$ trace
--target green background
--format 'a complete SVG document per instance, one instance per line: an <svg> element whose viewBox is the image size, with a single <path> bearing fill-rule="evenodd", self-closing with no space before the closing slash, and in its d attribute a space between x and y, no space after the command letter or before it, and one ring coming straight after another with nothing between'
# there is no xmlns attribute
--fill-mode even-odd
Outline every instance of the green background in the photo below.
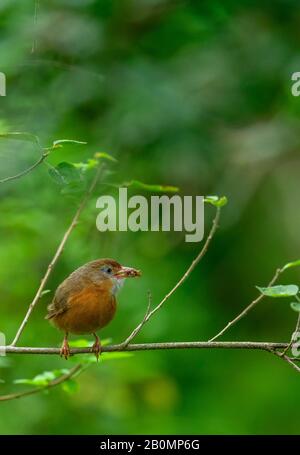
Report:
<svg viewBox="0 0 300 455"><path fill-rule="evenodd" d="M300 99L291 95L291 73L300 70L299 35L300 11L299 2L290 0L257 1L71 0L41 1L36 17L34 1L5 0L0 5L0 69L7 75L7 96L0 99L1 131L26 131L38 135L43 145L48 146L56 139L87 140L88 146L70 146L54 151L48 160L53 166L62 161L79 162L102 150L118 158L118 164L109 164L107 178L116 183L136 179L144 182L178 186L182 195L227 194L230 204L223 209L220 229L206 257L193 274L137 337L139 342L208 340L258 294L254 285L267 285L276 268L299 257L299 125ZM51 392L0 404L0 434L130 434L135 433L254 434L299 433L299 375L285 363L267 353L251 351L181 351L139 352L130 358L104 362L94 365L78 378L80 390L71 396L58 387ZM43 164L25 178L0 185L0 329L11 342L47 266L76 208L78 199L62 195ZM107 189L99 184L47 285L52 292L69 273L82 264L98 257L110 257L143 270L143 279L129 281L120 295L117 317L100 335L116 342L122 341L143 317L150 288L155 304L170 290L198 252L199 244L186 244L182 233L99 233L94 224L98 212L94 201ZM286 299L266 300L224 336L224 340L288 341L297 320ZM0 394L23 390L27 387L12 383L16 378L30 378L43 371L71 366L56 356L10 356L8 365L0 364ZM38 158L38 152L32 143L2 139L0 145L0 179L26 168ZM29 346L60 346L62 336L43 319L50 295L44 296L36 308L20 343ZM299 270L293 269L281 278L281 284L298 283ZM207 232L214 211L214 207L206 207Z"/></svg>

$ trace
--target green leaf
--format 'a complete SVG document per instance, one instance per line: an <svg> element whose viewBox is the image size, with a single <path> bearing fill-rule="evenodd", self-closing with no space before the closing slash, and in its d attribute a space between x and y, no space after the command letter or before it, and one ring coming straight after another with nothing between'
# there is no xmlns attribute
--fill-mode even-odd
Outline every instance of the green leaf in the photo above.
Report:
<svg viewBox="0 0 300 455"><path fill-rule="evenodd" d="M55 369L57 370L50 371L46 371L42 373L35 376L34 378L30 379L24 378L26 379L18 379L13 382L16 384L22 384L31 385L37 387L42 387L46 386L55 379L61 376L69 373L69 370L65 369Z"/></svg>
<svg viewBox="0 0 300 455"><path fill-rule="evenodd" d="M104 152L99 152L95 153L94 157L97 159L103 159L113 162L117 162L118 160L109 154Z"/></svg>
<svg viewBox="0 0 300 455"><path fill-rule="evenodd" d="M63 375L69 374L70 370L65 368L61 369L58 369L52 370L53 375L54 373L55 378L57 378Z"/></svg>
<svg viewBox="0 0 300 455"><path fill-rule="evenodd" d="M77 144L82 145L86 145L87 143L87 142L75 140L65 139L61 139L63 140L57 140L53 142L52 147L54 148L63 147L64 145Z"/></svg>
<svg viewBox="0 0 300 455"><path fill-rule="evenodd" d="M85 354L84 356L83 354L80 360L80 363L83 364L92 364L97 363L97 360L95 354ZM71 357L70 360L71 361L74 363L78 363L78 359ZM102 355L102 353L99 358L99 362L103 361L101 359Z"/></svg>
<svg viewBox="0 0 300 455"><path fill-rule="evenodd" d="M48 171L48 172L50 176L55 182L57 184L61 186L65 185L65 183L63 177L58 171L56 168L51 166Z"/></svg>
<svg viewBox="0 0 300 455"><path fill-rule="evenodd" d="M221 197L215 196L207 196L204 200L204 202L208 203L216 207L220 207L220 208L228 204L228 200L226 196Z"/></svg>
<svg viewBox="0 0 300 455"><path fill-rule="evenodd" d="M47 385L56 378L55 374L51 371L46 371L34 377L32 381L32 384L36 386L45 386Z"/></svg>
<svg viewBox="0 0 300 455"><path fill-rule="evenodd" d="M43 296L48 294L52 291L48 289L47 290L43 290L41 294L40 293L40 297L44 297Z"/></svg>
<svg viewBox="0 0 300 455"><path fill-rule="evenodd" d="M74 163L74 166L79 169L83 172L85 172L94 169L98 166L99 163L98 162L96 159L88 159L87 162Z"/></svg>
<svg viewBox="0 0 300 455"><path fill-rule="evenodd" d="M82 180L81 174L79 170L73 164L66 162L61 162L55 168L62 178L64 183L67 184L80 181Z"/></svg>
<svg viewBox="0 0 300 455"><path fill-rule="evenodd" d="M300 266L300 260L297 260L286 264L283 268L282 271L284 271L290 268L291 268L295 267Z"/></svg>
<svg viewBox="0 0 300 455"><path fill-rule="evenodd" d="M79 389L79 383L72 379L69 379L61 384L62 388L65 392L69 394L73 394L76 393Z"/></svg>
<svg viewBox="0 0 300 455"><path fill-rule="evenodd" d="M12 382L15 384L32 384L32 380L30 379L17 379Z"/></svg>
<svg viewBox="0 0 300 455"><path fill-rule="evenodd" d="M133 357L134 354L129 352L105 352L101 354L102 360L106 361L107 360L112 360L128 358Z"/></svg>
<svg viewBox="0 0 300 455"><path fill-rule="evenodd" d="M74 340L70 341L69 342L70 347L77 348L82 348L91 347L94 343L94 341L81 338L81 339ZM100 341L102 346L106 346L112 342L112 340L111 338L107 338Z"/></svg>
<svg viewBox="0 0 300 455"><path fill-rule="evenodd" d="M114 360L128 358L133 356L133 353L125 352L104 352L100 354L99 361L97 361L96 357L94 354L82 356L81 363L90 364L100 363L104 361L110 360Z"/></svg>
<svg viewBox="0 0 300 455"><path fill-rule="evenodd" d="M155 184L147 184L137 180L130 180L132 181L122 183L119 187L131 187L137 189L141 189L146 191L157 192L169 192L174 193L179 191L178 187L171 186L167 186Z"/></svg>
<svg viewBox="0 0 300 455"><path fill-rule="evenodd" d="M24 384L33 385L33 379L15 379L14 382L14 384Z"/></svg>
<svg viewBox="0 0 300 455"><path fill-rule="evenodd" d="M38 387L47 386L49 382L45 379L39 378L38 377L35 379L18 379L13 382L16 384L21 384L32 385Z"/></svg>
<svg viewBox="0 0 300 455"><path fill-rule="evenodd" d="M49 174L53 179L56 183L62 187L61 193L66 195L71 194L82 192L86 187L86 183L82 176L81 171L74 164L66 162L61 162L55 167L50 167Z"/></svg>
<svg viewBox="0 0 300 455"><path fill-rule="evenodd" d="M77 339L79 340L75 340L69 341L69 346L75 348L82 348L91 347L93 344L93 342L85 339Z"/></svg>
<svg viewBox="0 0 300 455"><path fill-rule="evenodd" d="M274 298L281 298L294 296L298 294L299 290L298 286L294 285L278 285L280 286L266 287L258 287L257 285L257 288L263 295Z"/></svg>
<svg viewBox="0 0 300 455"><path fill-rule="evenodd" d="M69 342L70 347L73 348L83 348L92 347L95 341L83 339L79 339L77 340L73 340ZM81 363L89 364L92 363L97 363L96 355L92 354L90 355L83 355L81 359ZM101 346L106 346L112 343L112 339L111 338L107 338L102 340L101 341ZM78 360L75 355L75 357L71 357L69 360L74 363L78 363ZM105 356L105 353L102 353L99 359L99 363L101 361L103 356Z"/></svg>
<svg viewBox="0 0 300 455"><path fill-rule="evenodd" d="M40 145L39 139L38 136L35 135L31 133L23 132L8 132L6 133L0 133L0 138L9 139L19 140L32 142L37 144Z"/></svg>
<svg viewBox="0 0 300 455"><path fill-rule="evenodd" d="M292 302L291 305L292 310L297 311L297 313L300 313L300 302Z"/></svg>

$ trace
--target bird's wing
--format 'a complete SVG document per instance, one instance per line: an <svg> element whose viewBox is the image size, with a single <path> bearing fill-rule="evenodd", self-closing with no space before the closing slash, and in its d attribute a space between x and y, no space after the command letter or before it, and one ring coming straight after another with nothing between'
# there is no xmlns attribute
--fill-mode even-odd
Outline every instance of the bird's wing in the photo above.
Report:
<svg viewBox="0 0 300 455"><path fill-rule="evenodd" d="M67 311L70 306L69 302L71 293L78 292L84 288L85 282L83 278L80 274L75 271L63 282L61 284L57 289L52 302L47 308L48 313L44 319L51 319Z"/></svg>
<svg viewBox="0 0 300 455"><path fill-rule="evenodd" d="M52 302L47 308L48 313L45 318L46 319L51 319L63 313L68 310L69 306L68 303L68 299L64 297L60 299L55 295L55 296Z"/></svg>

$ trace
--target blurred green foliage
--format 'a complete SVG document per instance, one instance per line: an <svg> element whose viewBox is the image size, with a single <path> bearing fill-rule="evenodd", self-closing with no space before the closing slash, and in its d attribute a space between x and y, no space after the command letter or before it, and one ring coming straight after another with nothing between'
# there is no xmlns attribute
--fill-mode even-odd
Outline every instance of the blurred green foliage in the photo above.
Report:
<svg viewBox="0 0 300 455"><path fill-rule="evenodd" d="M290 95L291 74L300 68L299 41L300 6L296 0L233 1L101 0L53 0L40 3L36 21L34 17L35 1L6 0L0 4L0 70L7 75L7 96L0 100L0 132L27 132L39 137L41 147L50 147L56 139L74 139L88 144L57 144L45 162L24 178L0 185L0 252L1 330L11 341L46 268L77 206L79 194L61 194L61 187L52 180L49 169L61 170L61 163L85 163L70 174L83 173L96 153L107 154L119 162L107 162L105 173L53 273L47 287L52 292L43 296L22 336L21 344L31 346L59 346L62 336L44 320L45 311L56 287L71 271L89 260L107 256L143 270L142 280L128 282L120 295L117 317L100 335L112 337L114 342L122 341L142 318L147 302L147 290L151 288L154 303L167 293L196 255L199 245L185 243L181 233L126 232L101 234L95 229L96 199L100 194L118 191L104 182L140 182L180 188L180 194L226 194L231 202L222 212L221 226L208 254L194 273L138 336L138 341L207 340L256 295L255 285L266 286L276 268L299 257L299 126L300 100ZM77 378L81 388L71 395L58 388L48 393L0 404L0 433L44 434L191 433L209 434L299 433L299 377L288 365L262 352L210 351L138 352L133 357L93 365ZM225 335L227 340L288 341L297 319L285 299L266 299L257 309ZM13 356L0 364L0 394L27 386L12 384L15 379L36 377L42 372L69 368L69 362L50 356ZM0 143L0 179L22 171L38 159L40 144L2 137ZM284 282L299 284L299 267L286 270ZM206 207L208 226L215 207ZM128 186L133 195L142 189Z"/></svg>

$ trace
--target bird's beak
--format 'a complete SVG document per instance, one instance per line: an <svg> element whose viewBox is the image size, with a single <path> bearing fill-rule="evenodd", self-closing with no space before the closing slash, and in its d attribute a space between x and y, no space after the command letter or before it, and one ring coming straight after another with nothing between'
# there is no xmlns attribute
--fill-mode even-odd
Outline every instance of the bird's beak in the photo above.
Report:
<svg viewBox="0 0 300 455"><path fill-rule="evenodd" d="M141 272L140 271L133 268L129 267L122 266L121 269L114 274L115 277L120 279L123 278L132 278L141 276Z"/></svg>

